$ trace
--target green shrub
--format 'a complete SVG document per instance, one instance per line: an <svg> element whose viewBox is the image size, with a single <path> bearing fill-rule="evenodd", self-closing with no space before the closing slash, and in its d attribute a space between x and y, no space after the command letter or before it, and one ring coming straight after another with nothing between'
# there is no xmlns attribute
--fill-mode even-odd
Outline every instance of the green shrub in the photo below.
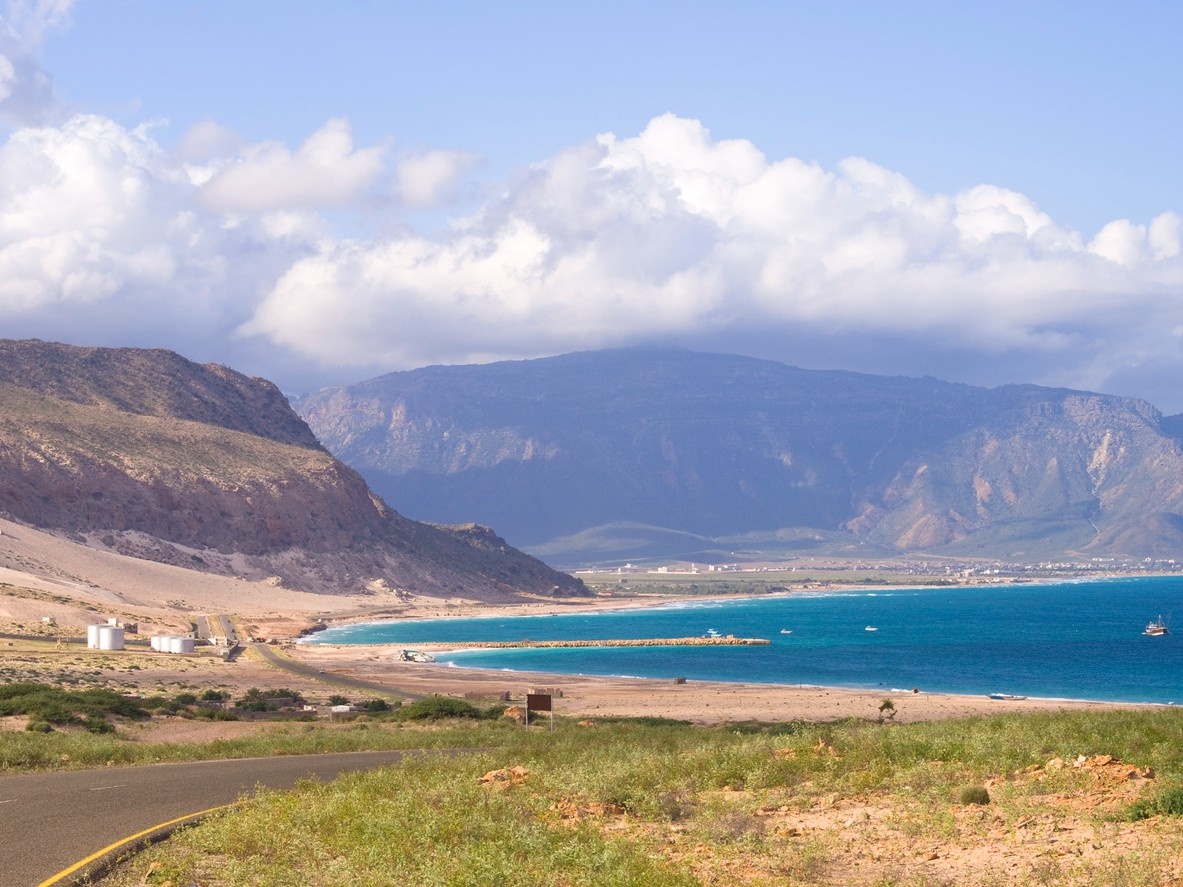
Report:
<svg viewBox="0 0 1183 887"><path fill-rule="evenodd" d="M451 697L439 696L430 696L401 707L399 714L401 719L418 720L436 720L448 718L482 719L484 713L467 701Z"/></svg>
<svg viewBox="0 0 1183 887"><path fill-rule="evenodd" d="M29 721L26 725L26 732L47 733L53 732L53 727L50 723L43 721Z"/></svg>

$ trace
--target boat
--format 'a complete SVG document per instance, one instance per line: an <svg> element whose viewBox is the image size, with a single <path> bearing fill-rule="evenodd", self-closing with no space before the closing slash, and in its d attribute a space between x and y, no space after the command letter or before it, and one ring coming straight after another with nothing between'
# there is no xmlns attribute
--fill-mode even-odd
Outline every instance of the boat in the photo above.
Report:
<svg viewBox="0 0 1183 887"><path fill-rule="evenodd" d="M874 632L878 630L878 628L874 626L869 625L865 627L865 631L872 632Z"/></svg>
<svg viewBox="0 0 1183 887"><path fill-rule="evenodd" d="M995 700L1001 700L1014 701L1027 699L1027 697L1019 695L997 693L988 694L988 698Z"/></svg>
<svg viewBox="0 0 1183 887"><path fill-rule="evenodd" d="M792 630L788 629L781 629L779 634L785 635L792 634Z"/></svg>
<svg viewBox="0 0 1183 887"><path fill-rule="evenodd" d="M720 633L714 628L709 628L703 637L713 638L717 638L721 637Z"/></svg>
<svg viewBox="0 0 1183 887"><path fill-rule="evenodd" d="M1168 629L1160 614L1157 619L1149 622L1143 634L1149 636L1159 636L1168 634Z"/></svg>

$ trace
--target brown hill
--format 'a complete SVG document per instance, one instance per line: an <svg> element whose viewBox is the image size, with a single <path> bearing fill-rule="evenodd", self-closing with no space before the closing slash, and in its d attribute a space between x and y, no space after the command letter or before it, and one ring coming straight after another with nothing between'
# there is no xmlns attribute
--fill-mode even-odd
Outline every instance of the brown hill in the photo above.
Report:
<svg viewBox="0 0 1183 887"><path fill-rule="evenodd" d="M439 527L406 520L372 493L358 474L329 455L273 384L214 365L198 365L168 351L86 348L33 341L0 341L0 515L34 527L66 532L78 542L165 563L251 579L278 577L287 587L320 592L355 591L377 580L412 593L501 600L519 593L564 595L585 593L581 583L513 549L489 529L475 526Z"/></svg>

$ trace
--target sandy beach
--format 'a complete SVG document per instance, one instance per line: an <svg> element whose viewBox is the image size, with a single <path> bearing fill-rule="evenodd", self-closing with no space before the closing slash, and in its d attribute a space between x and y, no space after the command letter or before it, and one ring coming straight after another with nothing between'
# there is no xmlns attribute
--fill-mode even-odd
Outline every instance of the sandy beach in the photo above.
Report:
<svg viewBox="0 0 1183 887"><path fill-rule="evenodd" d="M1117 704L1038 699L1006 700L932 693L857 690L745 683L687 682L461 669L438 664L399 661L398 647L294 643L309 626L393 618L470 617L491 613L529 615L650 606L676 597L608 596L585 600L543 600L500 606L460 598L400 600L389 594L315 595L292 591L276 584L208 575L76 546L54 536L0 520L0 632L45 631L44 618L53 619L53 632L78 635L88 624L109 615L139 621L139 636L184 629L195 614L230 613L247 636L271 639L297 661L325 671L325 680L294 678L249 656L233 663L202 662L203 679L213 685L235 687L300 684L313 696L318 689L325 698L339 690L330 680L335 673L418 694L446 694L492 700L538 688L553 689L556 714L580 718L651 715L707 724L744 721L829 720L849 717L878 719L883 699L891 698L898 723L1009 712L1112 707ZM165 662L153 666L154 679L168 684ZM193 681L194 669L177 664L178 679Z"/></svg>
<svg viewBox="0 0 1183 887"><path fill-rule="evenodd" d="M585 718L601 716L658 716L705 724L750 721L826 721L850 717L877 720L884 699L892 700L895 721L901 723L1012 712L1074 710L1113 707L1137 708L1141 705L1034 698L997 700L986 697L894 689L870 690L772 684L666 680L472 669L433 663L404 662L398 658L402 645L342 645L315 643L284 644L291 656L316 668L417 693L439 693L493 700L506 694L515 699L534 689L553 690L555 714ZM556 607L552 604L509 608L520 615L620 607L620 600ZM416 644L416 649L428 652L459 649L458 645ZM471 607L463 614L469 617L494 612L491 608ZM630 602L630 606L645 606L646 602Z"/></svg>

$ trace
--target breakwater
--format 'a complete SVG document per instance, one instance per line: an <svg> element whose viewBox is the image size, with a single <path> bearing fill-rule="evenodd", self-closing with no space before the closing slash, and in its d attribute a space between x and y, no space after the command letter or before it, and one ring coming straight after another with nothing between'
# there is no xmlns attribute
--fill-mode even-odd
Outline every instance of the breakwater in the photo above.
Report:
<svg viewBox="0 0 1183 887"><path fill-rule="evenodd" d="M434 642L417 646L455 646L464 648L497 649L630 647L705 646L765 646L771 643L768 639L727 636L708 636L702 637L616 639L585 639L496 641L465 641L454 644Z"/></svg>

